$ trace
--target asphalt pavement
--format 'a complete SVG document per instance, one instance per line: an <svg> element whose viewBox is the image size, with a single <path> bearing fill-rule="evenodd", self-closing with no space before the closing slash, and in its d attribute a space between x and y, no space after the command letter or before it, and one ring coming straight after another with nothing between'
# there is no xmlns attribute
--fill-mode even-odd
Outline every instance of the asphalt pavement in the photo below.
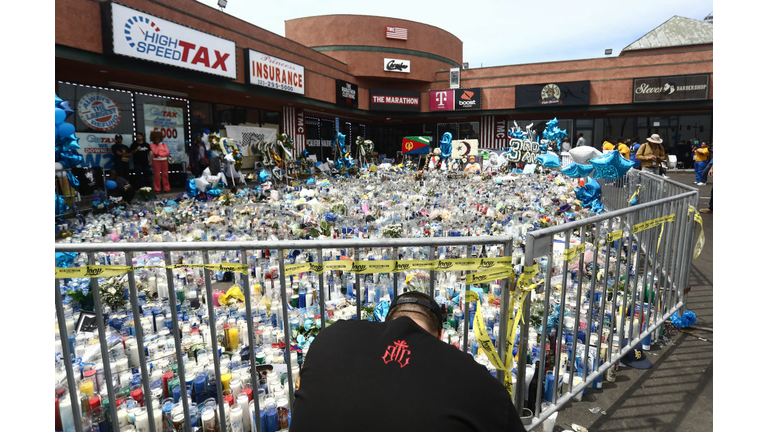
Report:
<svg viewBox="0 0 768 432"><path fill-rule="evenodd" d="M689 282L691 287L687 300L687 308L696 314L696 324L686 329L669 332L646 353L653 365L650 369L640 370L621 366L613 383L603 380L602 390L589 389L580 401L571 401L558 412L553 432L573 430L574 423L590 431L619 432L625 431L682 432L712 431L714 426L713 403L713 371L714 367L713 328L713 214L702 214L706 242L700 256L694 260ZM700 190L699 209L707 207L711 198L714 178L709 178L705 186L694 186L695 177L692 170L670 170L667 174L673 180L696 187ZM543 431L543 425L539 425L533 431Z"/></svg>

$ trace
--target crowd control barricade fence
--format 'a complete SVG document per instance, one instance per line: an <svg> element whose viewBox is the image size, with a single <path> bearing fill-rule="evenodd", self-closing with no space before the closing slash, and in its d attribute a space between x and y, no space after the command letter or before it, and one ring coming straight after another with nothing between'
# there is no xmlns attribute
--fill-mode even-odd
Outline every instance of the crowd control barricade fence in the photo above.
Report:
<svg viewBox="0 0 768 432"><path fill-rule="evenodd" d="M623 178L602 184L607 211L585 219L526 233L524 253L517 235L500 236L270 241L104 243L56 244L56 252L78 256L70 267L57 267L55 288L58 343L57 370L64 370L57 386L68 388L68 406L83 407L82 383L87 369L100 377L85 389L102 395L102 420L117 432L128 414L146 421L146 431L159 432L169 423L178 430L191 431L194 424L202 425L201 411L211 408L222 431L233 401L240 403L228 380L238 370L242 388L252 389L247 414L256 431L263 432L260 414L265 408L257 392L283 392L292 408L299 375L294 347L300 348L296 311L310 309L320 330L338 319L369 319L379 311L373 307L410 289L421 289L441 299L459 299L445 326L450 334L446 341L471 354L488 358L487 367L506 385L519 412L532 411L531 429L598 380L634 346L658 338L663 322L674 313L682 313L695 241L694 217L688 210L697 204L699 191L634 169ZM73 279L88 280L95 318L94 339L98 339L98 347L79 344L72 308L63 303L62 286ZM105 305L105 296L115 293L103 288L109 277L125 282L127 303L120 315ZM214 292L215 277L232 274L231 284L242 288L241 303L220 304L223 291ZM272 346L274 363L286 365L278 384L266 383L261 344ZM160 299L174 298L153 309L145 288L155 285ZM72 409L73 431L86 431L81 409ZM193 381L207 371L212 373L202 394ZM139 398L144 407L123 413L126 401ZM270 340L260 328L271 321L275 334ZM169 370L172 383L158 382ZM199 331L190 345L190 326ZM151 346L160 337L166 349Z"/></svg>

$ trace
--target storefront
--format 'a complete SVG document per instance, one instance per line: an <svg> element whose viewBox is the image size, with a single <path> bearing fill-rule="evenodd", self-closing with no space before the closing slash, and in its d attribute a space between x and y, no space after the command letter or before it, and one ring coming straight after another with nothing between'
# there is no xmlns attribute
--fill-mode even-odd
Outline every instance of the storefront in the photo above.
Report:
<svg viewBox="0 0 768 432"><path fill-rule="evenodd" d="M448 131L456 139L478 140L481 149L502 149L508 130L516 126L541 130L554 117L573 140L582 133L588 145L599 146L605 137L642 139L656 132L663 138L668 152L686 164L691 140L712 141L713 44L627 50L617 57L561 62L481 68L462 68L462 42L447 31L417 22L382 17L335 15L287 20L285 38L196 2L131 0L98 3L85 0L56 1L56 74L58 95L79 110L73 121L84 148L85 164L108 169L111 162L109 149L116 133L124 136L124 144L130 144L138 132L162 131L177 162L188 162L184 151L194 134L211 131L239 140L248 159L243 168L249 169L258 158L255 145L270 134L287 133L295 143L294 156L305 150L322 160L339 157L335 142L339 132L344 136L346 150L357 156L356 137L373 140L377 153L395 158L404 136L429 136L435 144ZM341 30L344 23L371 30L351 35ZM95 106L107 110L96 114ZM177 167L181 173L189 164Z"/></svg>

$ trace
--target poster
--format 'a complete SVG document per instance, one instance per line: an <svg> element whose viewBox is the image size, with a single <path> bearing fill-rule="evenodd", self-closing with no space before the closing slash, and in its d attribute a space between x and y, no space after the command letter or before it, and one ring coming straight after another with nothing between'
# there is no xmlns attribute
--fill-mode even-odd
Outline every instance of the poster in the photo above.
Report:
<svg viewBox="0 0 768 432"><path fill-rule="evenodd" d="M105 172L114 168L113 156L111 148L115 143L115 133L74 133L79 140L79 144L81 148L79 151L83 158L82 167L101 167ZM129 147L131 146L133 138L130 134L122 134L123 138L123 144Z"/></svg>
<svg viewBox="0 0 768 432"><path fill-rule="evenodd" d="M149 104L144 104L144 115L145 135L147 142L151 142L149 138L152 131L159 130L163 135L163 141L167 146L172 157L175 163L179 163L183 161L187 161L184 144L185 144L184 121L183 109L180 108Z"/></svg>
<svg viewBox="0 0 768 432"><path fill-rule="evenodd" d="M245 156L255 156L259 154L256 145L262 141L266 143L275 143L277 139L277 128L270 128L247 126L238 126L226 125L227 137L236 140L240 145L240 151Z"/></svg>
<svg viewBox="0 0 768 432"><path fill-rule="evenodd" d="M461 159L470 156L478 156L479 143L479 139L468 139L464 140L452 140L452 152L451 157L454 159Z"/></svg>

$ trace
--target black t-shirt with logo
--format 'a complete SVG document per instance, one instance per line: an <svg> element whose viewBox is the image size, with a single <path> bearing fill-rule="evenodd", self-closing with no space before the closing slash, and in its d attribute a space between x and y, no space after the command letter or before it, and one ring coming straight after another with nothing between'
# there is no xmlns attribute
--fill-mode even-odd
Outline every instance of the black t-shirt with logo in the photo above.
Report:
<svg viewBox="0 0 768 432"><path fill-rule="evenodd" d="M417 431L525 431L508 393L501 383L470 356L432 336L407 316L384 323L361 321L338 321L320 332L309 349L300 374L300 389L296 392L290 432L317 431L351 432L364 431L400 432Z"/></svg>
<svg viewBox="0 0 768 432"><path fill-rule="evenodd" d="M149 156L150 148L149 143L145 142L141 143L133 142L130 149L133 153L134 164L141 165L149 165Z"/></svg>

